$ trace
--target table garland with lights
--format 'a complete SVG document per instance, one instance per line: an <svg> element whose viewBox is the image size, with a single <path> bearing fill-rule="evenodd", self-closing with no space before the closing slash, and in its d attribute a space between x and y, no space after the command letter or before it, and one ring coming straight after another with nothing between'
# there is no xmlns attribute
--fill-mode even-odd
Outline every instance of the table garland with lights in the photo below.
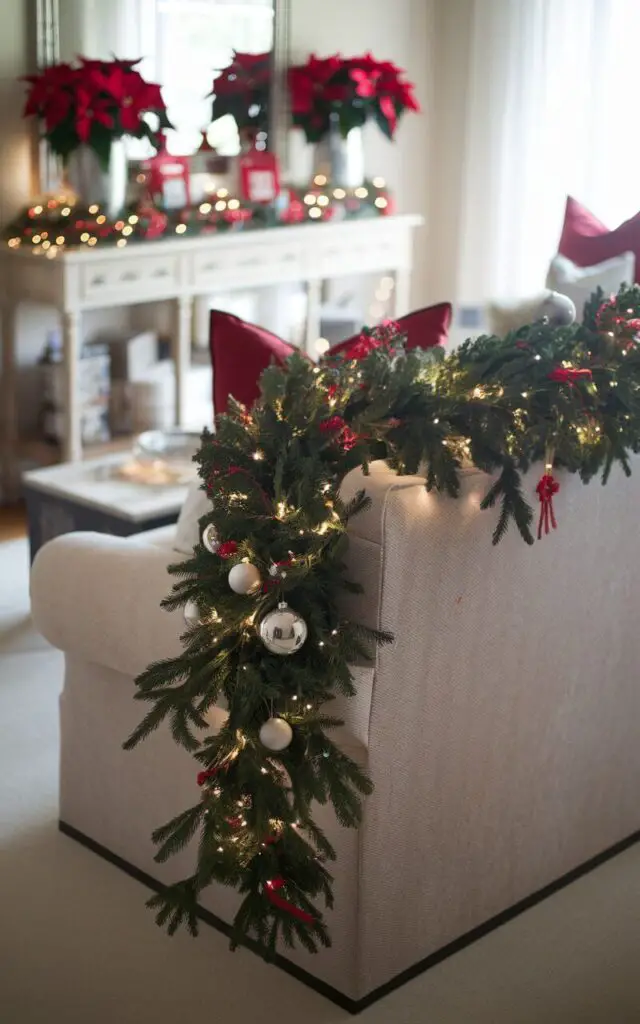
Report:
<svg viewBox="0 0 640 1024"><path fill-rule="evenodd" d="M108 219L97 203L84 209L63 193L38 201L27 208L5 229L4 236L10 249L28 248L35 253L54 257L63 248L116 246L121 248L130 243L173 237L196 237L229 231L269 228L302 223L321 223L330 220L353 220L392 214L393 201L381 177L354 189L332 188L324 175L316 175L308 189L288 189L281 201L268 205L248 202L232 196L223 187L198 205L166 212L143 200L131 206L115 221Z"/></svg>
<svg viewBox="0 0 640 1024"><path fill-rule="evenodd" d="M393 638L344 619L339 595L359 590L344 573L348 522L369 502L364 491L345 504L339 491L347 472L380 457L401 473L425 472L425 487L457 497L463 460L492 476L481 508L500 506L492 537L496 544L512 522L527 544L534 541L532 508L522 490L521 473L540 462L538 537L558 526L553 510L557 466L587 481L600 471L605 484L615 461L630 474L629 453L640 450L640 287L630 288L607 300L597 294L586 307L584 323L559 327L543 319L505 337L479 337L445 358L441 349L407 351L393 324L365 331L344 355L315 365L295 354L284 368L269 367L261 378L261 397L250 411L236 404L218 421L216 434L205 432L196 462L212 508L200 521L201 539L188 559L168 570L178 578L164 607L183 610L187 624L181 655L153 664L138 678L136 698L152 706L125 746L131 749L167 719L174 739L194 755L194 804L154 833L158 861L164 861L199 835L193 873L148 900L171 934L183 923L196 934L199 893L213 882L233 886L243 897L235 919L232 946L252 937L268 958L278 945L299 942L311 952L331 942L319 902L332 906L331 878L327 865L336 854L313 816L314 802L331 804L342 826L356 827L361 819L361 798L372 790L368 774L335 744L328 734L342 723L331 715L330 701L337 694L355 694L350 665L373 658L376 646ZM217 733L210 730L207 714L224 698L229 715Z"/></svg>

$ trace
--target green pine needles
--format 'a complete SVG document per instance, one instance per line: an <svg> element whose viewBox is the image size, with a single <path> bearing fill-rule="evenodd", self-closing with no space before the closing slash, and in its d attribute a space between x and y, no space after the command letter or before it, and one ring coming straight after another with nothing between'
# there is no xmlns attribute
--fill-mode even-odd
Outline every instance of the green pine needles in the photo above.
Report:
<svg viewBox="0 0 640 1024"><path fill-rule="evenodd" d="M406 351L393 325L364 333L350 351L316 366L297 354L283 368L269 367L261 378L261 397L250 412L233 402L230 414L219 417L216 435L206 432L196 462L212 507L200 524L204 537L187 560L169 568L177 580L164 607L189 609L181 655L152 665L137 679L137 698L151 707L125 746L130 749L166 721L176 742L192 752L200 770L194 773L194 805L153 833L159 862L193 842L193 874L148 901L170 934L183 924L196 935L199 894L214 882L234 887L242 897L235 921L232 946L252 937L267 957L279 946L299 943L310 951L331 943L322 911L333 904L329 863L336 857L332 845L313 819L314 803L331 805L341 826L357 828L371 783L364 768L342 752L330 736L342 722L330 713L334 696L355 694L351 666L374 659L376 647L393 639L344 619L340 597L359 588L348 578L345 561L348 522L368 504L364 492L347 504L340 498L340 484L351 469L382 457L401 473L424 473L426 486L457 497L463 461L493 475L482 507L495 510L493 539L496 544L512 523L527 543L533 543L532 509L522 489L521 475L533 462L578 472L585 482L600 472L604 483L616 461L630 474L629 455L640 448L640 351L635 339L640 327L640 289L630 287L604 303L600 294L587 304L584 323L560 328L539 321L503 338L481 337L445 358L440 349ZM296 641L270 626L275 615L298 615ZM247 586L232 589L228 577L236 565ZM286 655L277 652L283 636L294 645Z"/></svg>

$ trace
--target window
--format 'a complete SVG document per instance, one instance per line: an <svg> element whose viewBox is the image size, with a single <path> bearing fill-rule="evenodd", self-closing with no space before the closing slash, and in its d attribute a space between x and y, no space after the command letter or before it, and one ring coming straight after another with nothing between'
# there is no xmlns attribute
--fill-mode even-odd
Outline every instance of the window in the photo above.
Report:
<svg viewBox="0 0 640 1024"><path fill-rule="evenodd" d="M176 130L167 133L167 144L170 152L189 155L199 147L202 131L208 128L208 141L223 155L238 153L239 141L234 120L230 117L221 118L209 128L211 116L211 99L206 96L211 92L215 73L229 63L234 49L242 52L259 53L271 50L273 45L274 14L272 0L137 0L139 5L141 50L145 55L140 72L161 84L169 116ZM141 157L149 154L137 152L131 156Z"/></svg>

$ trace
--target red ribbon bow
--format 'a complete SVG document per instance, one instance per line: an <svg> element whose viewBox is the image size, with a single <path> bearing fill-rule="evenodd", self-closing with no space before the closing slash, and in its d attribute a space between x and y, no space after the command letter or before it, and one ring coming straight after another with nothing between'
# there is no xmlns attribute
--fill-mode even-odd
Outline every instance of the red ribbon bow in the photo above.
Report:
<svg viewBox="0 0 640 1024"><path fill-rule="evenodd" d="M291 903L279 895L279 891L285 886L285 880L282 878L276 878L265 882L265 890L267 897L273 906L283 910L304 923L312 923L314 919L312 915Z"/></svg>
<svg viewBox="0 0 640 1024"><path fill-rule="evenodd" d="M541 505L538 529L538 540L541 539L543 528L544 527L545 534L549 534L550 526L557 529L557 523L555 517L553 506L553 497L559 490L559 484L555 479L551 473L545 473L541 478L537 485L536 489Z"/></svg>
<svg viewBox="0 0 640 1024"><path fill-rule="evenodd" d="M558 367L551 371L548 375L548 379L556 382L567 383L572 385L581 380L592 380L592 371L587 368L581 369Z"/></svg>
<svg viewBox="0 0 640 1024"><path fill-rule="evenodd" d="M197 775L197 785L202 786L209 779L215 777L219 773L220 769L219 767L214 767L201 771Z"/></svg>

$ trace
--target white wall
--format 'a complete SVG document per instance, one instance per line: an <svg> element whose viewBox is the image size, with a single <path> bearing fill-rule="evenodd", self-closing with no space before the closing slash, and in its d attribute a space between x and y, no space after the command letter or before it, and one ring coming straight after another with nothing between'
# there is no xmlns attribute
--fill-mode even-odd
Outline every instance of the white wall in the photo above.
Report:
<svg viewBox="0 0 640 1024"><path fill-rule="evenodd" d="M431 115L433 88L432 43L436 5L448 0L325 0L321 5L315 0L292 0L290 46L293 61L304 60L311 51L323 57L337 51L345 55L357 55L370 50L378 59L391 59L405 69L416 86L416 93L424 109L421 115L407 113L401 122L395 142L390 143L374 125L368 126L365 132L366 169L368 174L384 176L397 198L399 212L413 212L428 216L430 181L429 155L432 143ZM429 253L429 229L427 225L417 233L415 251L416 267L412 291L412 304L418 306L443 297L433 292L428 277Z"/></svg>

